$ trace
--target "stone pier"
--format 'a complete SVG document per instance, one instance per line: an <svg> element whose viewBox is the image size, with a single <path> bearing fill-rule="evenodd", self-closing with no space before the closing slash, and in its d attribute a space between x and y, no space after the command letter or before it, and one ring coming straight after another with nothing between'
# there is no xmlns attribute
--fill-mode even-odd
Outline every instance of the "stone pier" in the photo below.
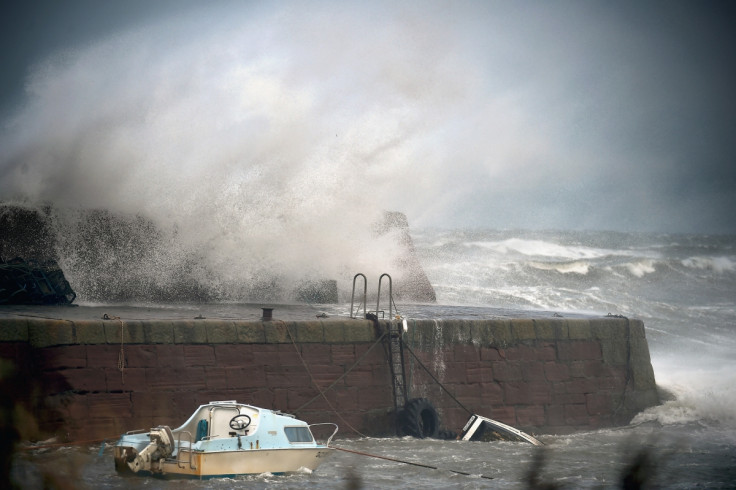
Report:
<svg viewBox="0 0 736 490"><path fill-rule="evenodd" d="M52 319L6 312L0 315L0 351L4 378L24 379L23 388L12 393L18 404L36 420L27 437L45 438L53 434L68 442L112 438L130 430L183 423L199 404L214 400L234 400L293 413L309 422L336 422L343 437L394 435L391 375L385 341L379 341L387 323L345 318L271 320L175 319ZM407 347L405 359L410 396L428 398L437 409L444 429L459 432L471 411L534 433L563 433L625 424L638 412L659 402L644 327L640 320L615 317L578 318L497 318L485 320L410 320L404 337Z"/></svg>

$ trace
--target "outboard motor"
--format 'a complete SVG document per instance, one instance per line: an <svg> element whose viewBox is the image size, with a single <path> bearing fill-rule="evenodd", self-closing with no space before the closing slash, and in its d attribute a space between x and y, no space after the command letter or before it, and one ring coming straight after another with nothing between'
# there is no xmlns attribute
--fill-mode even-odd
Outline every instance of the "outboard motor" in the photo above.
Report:
<svg viewBox="0 0 736 490"><path fill-rule="evenodd" d="M150 441L149 445L136 455L132 460L127 463L131 470L135 473L139 471L151 471L152 462L158 461L163 458L166 458L172 455L174 447L174 440L172 430L167 426L159 426L150 430Z"/></svg>

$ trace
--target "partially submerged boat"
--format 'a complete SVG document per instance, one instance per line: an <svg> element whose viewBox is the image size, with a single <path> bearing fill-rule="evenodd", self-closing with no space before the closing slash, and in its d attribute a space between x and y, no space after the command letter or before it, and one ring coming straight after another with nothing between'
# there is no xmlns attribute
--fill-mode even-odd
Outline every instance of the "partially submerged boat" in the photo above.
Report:
<svg viewBox="0 0 736 490"><path fill-rule="evenodd" d="M459 437L460 440L473 441L483 441L487 442L497 440L523 442L527 442L536 446L543 446L541 442L532 436L515 428L492 419L475 414L472 414L468 421L465 425Z"/></svg>
<svg viewBox="0 0 736 490"><path fill-rule="evenodd" d="M115 468L119 473L167 477L200 478L231 477L240 475L270 473L278 474L298 471L302 469L314 470L335 450L328 446L337 431L337 424L308 424L292 415L231 401L215 401L200 406L182 426L173 430L167 426L160 426L147 430L134 431L123 434L114 448ZM324 444L316 442L311 430L316 425L334 426L334 430Z"/></svg>

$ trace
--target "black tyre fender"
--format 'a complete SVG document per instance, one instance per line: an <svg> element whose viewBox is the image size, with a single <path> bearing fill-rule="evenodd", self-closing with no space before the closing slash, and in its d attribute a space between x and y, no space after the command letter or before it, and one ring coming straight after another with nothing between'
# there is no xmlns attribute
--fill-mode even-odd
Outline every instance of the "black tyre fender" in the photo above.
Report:
<svg viewBox="0 0 736 490"><path fill-rule="evenodd" d="M416 398L407 402L403 409L399 412L399 428L401 435L407 435L419 438L434 438L438 437L440 425L440 421L437 412L429 400L425 398Z"/></svg>

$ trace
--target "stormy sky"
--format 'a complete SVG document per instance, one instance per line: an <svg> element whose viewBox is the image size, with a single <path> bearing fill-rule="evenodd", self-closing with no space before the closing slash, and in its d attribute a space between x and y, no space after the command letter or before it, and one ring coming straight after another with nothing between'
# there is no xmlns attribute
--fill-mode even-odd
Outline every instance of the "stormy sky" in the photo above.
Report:
<svg viewBox="0 0 736 490"><path fill-rule="evenodd" d="M241 203L232 213L250 213L248 227L265 217L284 224L292 215L324 224L338 216L357 217L376 209L403 210L414 226L736 233L736 5L732 2L489 1L341 2L2 1L0 34L2 41L0 164L0 200L24 199L66 206L101 207L137 212L142 209L174 220L204 212L205 203Z"/></svg>

